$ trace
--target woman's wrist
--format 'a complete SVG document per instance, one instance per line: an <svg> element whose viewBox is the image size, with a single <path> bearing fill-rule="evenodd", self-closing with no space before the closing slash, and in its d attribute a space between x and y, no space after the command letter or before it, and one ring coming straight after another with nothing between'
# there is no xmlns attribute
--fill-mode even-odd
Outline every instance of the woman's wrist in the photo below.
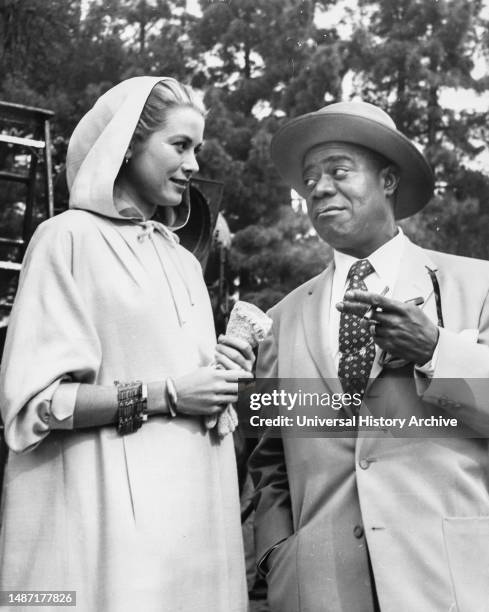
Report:
<svg viewBox="0 0 489 612"><path fill-rule="evenodd" d="M74 429L112 425L116 425L118 418L118 405L117 390L114 385L110 386L83 383L78 385L74 413ZM146 411L148 416L159 415L168 415L169 411L166 396L166 380L147 383L147 404Z"/></svg>
<svg viewBox="0 0 489 612"><path fill-rule="evenodd" d="M79 429L112 425L117 422L118 403L117 398L117 390L114 385L106 386L94 384L83 383L78 386L75 404L74 417L74 429Z"/></svg>
<svg viewBox="0 0 489 612"><path fill-rule="evenodd" d="M148 389L148 396L147 411L149 416L160 414L169 415L171 414L169 406L169 402L167 388L167 379L164 380L148 383L147 387Z"/></svg>

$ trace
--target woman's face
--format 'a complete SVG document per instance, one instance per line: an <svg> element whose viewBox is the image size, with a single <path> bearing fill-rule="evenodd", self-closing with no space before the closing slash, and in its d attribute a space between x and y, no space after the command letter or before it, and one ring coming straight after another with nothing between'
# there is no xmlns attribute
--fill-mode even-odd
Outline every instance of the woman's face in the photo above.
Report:
<svg viewBox="0 0 489 612"><path fill-rule="evenodd" d="M189 107L177 107L168 111L165 127L151 134L145 141L136 143L128 152L129 161L123 170L123 179L141 212L149 219L157 206L175 206L179 204L191 177L199 169L196 156L203 142L204 119L198 111Z"/></svg>

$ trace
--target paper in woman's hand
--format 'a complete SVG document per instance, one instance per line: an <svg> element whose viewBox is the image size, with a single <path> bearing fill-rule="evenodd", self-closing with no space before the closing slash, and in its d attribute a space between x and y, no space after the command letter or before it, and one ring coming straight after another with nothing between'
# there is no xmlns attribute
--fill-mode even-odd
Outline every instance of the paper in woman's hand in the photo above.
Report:
<svg viewBox="0 0 489 612"><path fill-rule="evenodd" d="M264 340L272 324L272 319L257 307L250 303L238 300L232 309L226 330L226 336L247 341L253 349ZM223 437L236 429L238 422L236 411L230 403L221 414L206 417L205 422L207 428L210 429L217 425L217 430L220 437Z"/></svg>

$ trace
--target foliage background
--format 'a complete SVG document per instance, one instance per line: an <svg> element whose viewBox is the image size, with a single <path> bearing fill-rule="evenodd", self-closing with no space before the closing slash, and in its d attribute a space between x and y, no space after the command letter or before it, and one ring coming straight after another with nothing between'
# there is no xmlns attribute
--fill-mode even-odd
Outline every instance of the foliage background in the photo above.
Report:
<svg viewBox="0 0 489 612"><path fill-rule="evenodd" d="M479 67L486 65L489 38L483 0L322 0L199 0L200 15L188 11L184 0L43 0L0 0L0 99L54 109L54 159L58 169L63 162L70 133L82 115L102 93L122 79L141 74L171 75L203 90L209 110L205 146L201 158L201 173L205 177L224 181L223 211L234 235L231 261L241 280L241 297L265 307L322 269L330 255L328 247L316 238L300 206L290 206L290 193L280 181L269 159L269 144L273 134L286 118L316 109L330 102L357 97L378 104L393 116L399 128L422 146L436 172L437 196L423 212L403 223L405 229L420 245L460 254L489 259L489 177L473 163L487 147L487 113L474 108L473 100L489 91L489 79ZM6 233L14 231L20 193L0 183L0 223ZM447 93L455 89L466 104L457 111L447 105Z"/></svg>

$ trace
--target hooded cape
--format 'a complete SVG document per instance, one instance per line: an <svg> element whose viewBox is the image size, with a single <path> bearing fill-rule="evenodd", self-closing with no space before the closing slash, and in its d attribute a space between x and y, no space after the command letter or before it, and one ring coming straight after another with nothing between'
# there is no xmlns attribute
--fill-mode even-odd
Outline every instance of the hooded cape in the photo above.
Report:
<svg viewBox="0 0 489 612"><path fill-rule="evenodd" d="M114 190L114 183L144 103L159 77L139 77L123 82L102 96L76 127L68 148L67 169L71 209L41 224L29 244L8 331L0 381L0 398L7 442L11 449L4 481L2 525L0 535L0 589L37 590L56 589L77 590L77 609L86 612L131 612L138 608L146 611L245 612L246 600L235 459L231 436L219 443L199 419L152 416L137 433L120 437L112 426L74 431L69 430L79 383L112 385L115 380L152 382L183 375L212 362L215 339L210 303L198 261L176 241L170 230L186 222L188 207L181 203L165 224L143 221L124 193ZM67 424L65 430L51 430L52 419Z"/></svg>

